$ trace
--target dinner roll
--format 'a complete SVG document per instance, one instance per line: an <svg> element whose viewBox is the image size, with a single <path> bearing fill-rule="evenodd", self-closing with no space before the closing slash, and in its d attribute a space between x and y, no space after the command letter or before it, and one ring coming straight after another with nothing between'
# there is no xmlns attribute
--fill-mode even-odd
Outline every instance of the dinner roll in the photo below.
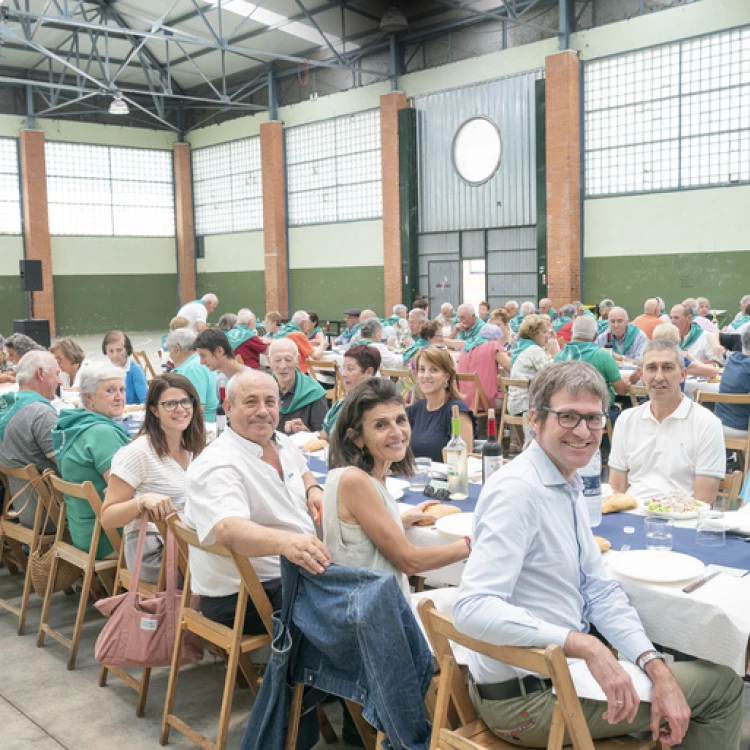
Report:
<svg viewBox="0 0 750 750"><path fill-rule="evenodd" d="M324 449L328 445L327 441L318 438L314 438L309 440L303 445L301 450L305 452L313 452Z"/></svg>
<svg viewBox="0 0 750 750"><path fill-rule="evenodd" d="M616 493L604 498L602 502L602 513L605 514L638 508L638 500L634 496L623 493Z"/></svg>
<svg viewBox="0 0 750 750"><path fill-rule="evenodd" d="M428 518L418 520L416 525L430 525L434 523L436 519L444 516L461 513L461 509L454 506L442 504L438 502L425 508L422 513Z"/></svg>
<svg viewBox="0 0 750 750"><path fill-rule="evenodd" d="M604 538L597 536L593 536L598 545L601 552L603 553L607 551L611 548L611 542Z"/></svg>

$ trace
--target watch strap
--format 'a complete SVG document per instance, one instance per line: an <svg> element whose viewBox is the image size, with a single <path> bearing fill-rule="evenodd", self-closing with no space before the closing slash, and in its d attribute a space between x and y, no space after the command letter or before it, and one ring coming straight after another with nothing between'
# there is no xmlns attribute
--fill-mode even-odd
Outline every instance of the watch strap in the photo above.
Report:
<svg viewBox="0 0 750 750"><path fill-rule="evenodd" d="M641 670L645 672L645 668L648 663L655 659L659 659L666 663L665 655L655 649L653 649L643 653L637 660L636 664Z"/></svg>

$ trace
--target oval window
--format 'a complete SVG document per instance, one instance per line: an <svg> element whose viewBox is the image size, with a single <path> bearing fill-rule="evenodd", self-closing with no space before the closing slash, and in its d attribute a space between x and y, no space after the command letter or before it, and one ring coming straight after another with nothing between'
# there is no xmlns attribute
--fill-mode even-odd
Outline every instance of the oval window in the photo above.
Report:
<svg viewBox="0 0 750 750"><path fill-rule="evenodd" d="M495 124L485 117L475 117L464 122L459 128L454 138L453 147L453 162L458 173L468 184L479 185L490 179L497 170L500 163L502 147L500 134Z"/></svg>

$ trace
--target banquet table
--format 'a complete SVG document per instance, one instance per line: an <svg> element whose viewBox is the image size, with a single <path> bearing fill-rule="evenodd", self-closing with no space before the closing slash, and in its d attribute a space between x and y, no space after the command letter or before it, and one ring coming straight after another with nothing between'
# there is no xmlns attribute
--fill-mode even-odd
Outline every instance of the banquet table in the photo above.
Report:
<svg viewBox="0 0 750 750"><path fill-rule="evenodd" d="M691 594L681 591L688 581L671 584L655 584L620 575L610 569L610 573L620 584L639 614L650 639L662 646L727 666L744 676L747 668L750 637L750 574L740 577L724 572ZM750 568L750 545L738 537L728 536L723 547L708 547L695 544L695 528L679 523L674 530L673 550L697 558L707 565L717 565L743 572ZM618 555L629 554L619 551L623 545L629 545L631 550L645 550L644 511L638 510L633 512L606 514L594 533L612 542L612 549L604 555L605 566ZM431 526L412 526L405 533L413 544L424 546L449 543L454 540ZM464 562L421 574L428 580L454 586L459 584ZM469 496L466 501L451 503L466 513L474 512L481 489L480 483L469 482ZM407 486L400 501L404 510L426 499L422 493L412 492ZM320 457L310 456L309 466L323 484L327 471L326 464Z"/></svg>

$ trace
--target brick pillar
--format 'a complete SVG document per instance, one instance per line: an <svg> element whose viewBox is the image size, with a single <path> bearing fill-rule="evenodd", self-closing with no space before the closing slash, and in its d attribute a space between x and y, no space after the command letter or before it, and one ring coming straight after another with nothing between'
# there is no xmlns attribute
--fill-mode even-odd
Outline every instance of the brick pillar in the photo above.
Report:
<svg viewBox="0 0 750 750"><path fill-rule="evenodd" d="M265 285L266 311L279 311L283 317L289 316L289 293L287 281L288 258L287 237L287 220L285 186L285 171L283 137L283 124L279 121L272 121L260 125L263 211Z"/></svg>
<svg viewBox="0 0 750 750"><path fill-rule="evenodd" d="M394 305L402 302L402 269L399 161L398 111L407 106L405 93L401 92L394 92L380 96L380 105L382 184L384 272L384 316L390 315Z"/></svg>
<svg viewBox="0 0 750 750"><path fill-rule="evenodd" d="M581 250L581 182L580 177L581 141L579 56L575 51L566 50L547 57L545 63L546 77L546 167L548 255L548 295L557 309L563 304L582 299L580 254Z"/></svg>
<svg viewBox="0 0 750 750"><path fill-rule="evenodd" d="M179 307L197 298L197 287L195 253L195 243L190 146L186 143L178 143L173 145L173 161L174 167L177 264Z"/></svg>
<svg viewBox="0 0 750 750"><path fill-rule="evenodd" d="M45 134L41 131L23 129L20 133L20 162L23 203L25 254L27 260L42 260L43 291L32 293L32 317L49 320L51 336L56 336L56 323L54 301L54 288L49 227L45 153Z"/></svg>

